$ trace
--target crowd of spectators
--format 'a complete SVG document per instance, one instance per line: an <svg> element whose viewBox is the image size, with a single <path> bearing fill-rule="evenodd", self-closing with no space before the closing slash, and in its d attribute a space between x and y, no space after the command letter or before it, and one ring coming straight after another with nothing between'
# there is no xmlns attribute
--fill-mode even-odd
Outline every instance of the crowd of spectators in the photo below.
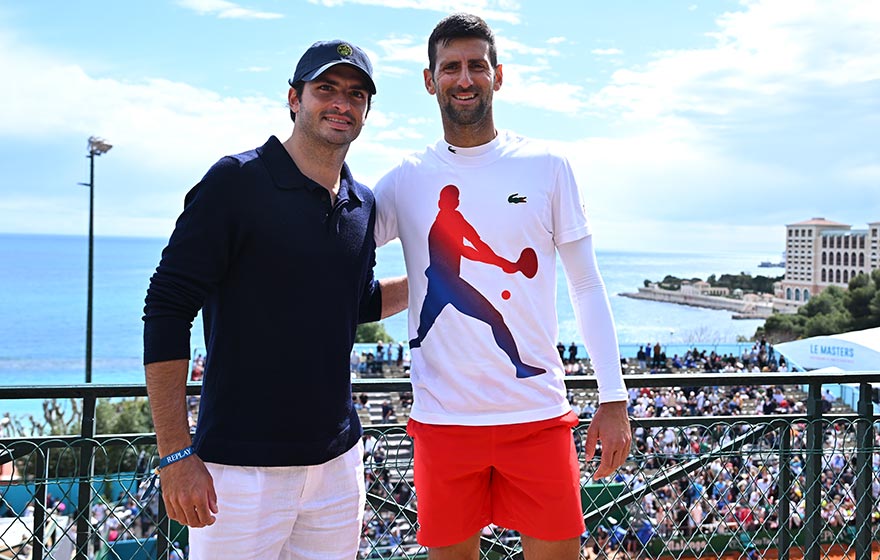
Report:
<svg viewBox="0 0 880 560"><path fill-rule="evenodd" d="M662 471L689 466L687 475L647 493L629 509L626 522L611 519L585 535L584 555L589 559L621 549L628 551L633 558L646 554L645 545L655 535L668 539L676 537L687 541L695 535L734 534L748 539L761 529L773 534L779 529L780 465L778 452L780 432L745 423L722 422L710 428L698 426L642 426L639 419L758 414L805 413L799 388L744 386L720 387L631 388L629 410L634 425L633 452L630 460L611 480L635 491L645 487ZM829 421L825 426L821 474L822 512L823 523L833 530L845 531L844 542L853 542L854 528L855 429L849 422ZM789 462L793 483L787 491L792 513L790 528L796 532L804 522L806 484L804 469L806 458L806 422L790 423L792 457ZM595 410L595 402L588 395L569 392L570 401L582 419L589 419ZM880 453L874 452L872 495L875 501L880 497ZM823 412L829 412L835 399L827 390L823 395ZM749 436L754 440L739 446L731 445L734 439ZM589 483L590 465L584 465L582 483ZM575 435L578 448L582 448L585 429ZM756 548L749 539L741 545L745 550ZM874 522L880 521L880 510L874 509ZM879 435L873 447L880 450Z"/></svg>
<svg viewBox="0 0 880 560"><path fill-rule="evenodd" d="M763 430L744 446L731 446L734 439L748 435L755 425L724 422L710 428L697 426L672 427L640 425L639 419L805 413L803 394L793 387L744 385L713 387L632 388L629 392L629 410L634 429L632 458L613 478L603 481L623 484L626 491L644 489L661 471L688 466L688 474L645 494L619 519L609 516L583 535L583 553L586 558L609 557L617 550L626 551L631 558L647 557L646 545L653 537L689 539L697 535L727 534L748 537L763 529L774 534L779 528L779 432ZM361 557L387 557L397 553L413 554L418 550L412 518L397 508L416 511L417 500L411 477L411 445L402 432L396 435L364 435L366 485L368 494L386 500L391 507L376 507L376 502L368 500L363 523ZM784 357L778 355L770 344L763 340L745 348L739 356L695 348L668 358L659 343L640 348L634 362L622 360L630 368L626 373L695 372L738 373L789 370ZM821 477L823 522L832 529L853 532L855 506L853 428L840 422L827 424ZM791 429L792 454L789 464L794 480L787 493L792 508L790 528L796 532L804 522L806 485L804 474L806 425L793 422ZM391 346L377 347L376 353L364 353L352 358L352 371L364 372L378 361L380 368L402 366L406 356L400 352L395 359ZM569 392L569 400L578 417L589 421L598 405L594 391ZM578 356L577 345L566 347L560 343L557 348L567 373L590 373L589 360ZM401 394L401 400L380 399L382 423L395 422L411 403L411 393ZM486 527L485 532L504 542L515 540L517 534L500 527ZM872 493L876 501L880 496L880 454L875 453ZM353 395L354 408L370 410L368 394ZM575 445L583 454L586 427L575 431ZM823 397L823 412L829 411L835 398L826 391ZM589 484L592 466L583 463L582 484ZM741 545L750 558L756 548L750 540ZM876 439L874 447L880 449L880 437Z"/></svg>
<svg viewBox="0 0 880 560"><path fill-rule="evenodd" d="M370 351L353 349L350 356L350 371L353 376L381 375L387 372L396 373L402 373L409 370L410 354L402 342L386 344L382 341L378 341L374 351Z"/></svg>
<svg viewBox="0 0 880 560"><path fill-rule="evenodd" d="M750 347L745 347L742 353L738 356L732 353L719 354L712 350L694 348L688 350L682 355L675 353L670 358L658 341L653 346L647 344L637 350L635 361L638 371L659 372L670 372L689 371L733 373L757 372L789 372L789 366L784 356L778 355L772 345L763 338Z"/></svg>

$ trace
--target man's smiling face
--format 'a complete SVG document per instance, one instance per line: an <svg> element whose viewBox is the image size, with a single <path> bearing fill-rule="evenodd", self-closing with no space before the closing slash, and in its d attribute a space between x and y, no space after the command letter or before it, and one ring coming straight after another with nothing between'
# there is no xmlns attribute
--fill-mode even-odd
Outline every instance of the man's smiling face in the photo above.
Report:
<svg viewBox="0 0 880 560"><path fill-rule="evenodd" d="M474 38L451 39L447 44L437 44L437 54L434 72L425 71L425 85L429 93L436 95L443 120L459 126L479 126L487 120L491 123L493 93L501 87L501 66L493 67L490 61L489 44L485 40Z"/></svg>

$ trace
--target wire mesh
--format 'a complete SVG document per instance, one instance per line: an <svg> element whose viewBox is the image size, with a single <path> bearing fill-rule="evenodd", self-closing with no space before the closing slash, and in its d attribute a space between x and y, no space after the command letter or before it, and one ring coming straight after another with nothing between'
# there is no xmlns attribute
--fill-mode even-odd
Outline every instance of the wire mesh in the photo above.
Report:
<svg viewBox="0 0 880 560"><path fill-rule="evenodd" d="M873 544L880 540L880 445L873 417L849 413L811 418L803 414L752 416L755 397L737 404L731 391L720 398L728 412L740 412L725 416L665 415L662 407L639 407L637 398L633 398L633 447L627 462L612 476L597 482L590 479L601 457L601 447L592 461L586 461L585 443L594 392L580 391L572 399L585 420L572 432L582 465L582 500L587 530L581 537L581 558L649 559L710 558L747 559L809 554L821 559L856 558L858 538L866 533ZM8 438L0 441L0 558L35 559L186 559L189 538L186 528L170 522L164 512L159 481L152 471L158 461L153 434L98 437ZM372 398L372 402L392 402L395 414L365 412L364 460L367 495L359 559L427 559L427 551L417 543L418 490L413 483L413 447L405 429L408 398L386 393ZM492 526L481 529L481 560L522 559L520 535L509 528ZM662 391L645 391L652 398Z"/></svg>

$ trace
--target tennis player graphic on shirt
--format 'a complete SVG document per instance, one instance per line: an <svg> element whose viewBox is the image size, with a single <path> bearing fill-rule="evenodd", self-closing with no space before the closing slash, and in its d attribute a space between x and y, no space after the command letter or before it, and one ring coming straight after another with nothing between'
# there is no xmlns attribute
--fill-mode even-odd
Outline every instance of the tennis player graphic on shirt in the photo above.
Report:
<svg viewBox="0 0 880 560"><path fill-rule="evenodd" d="M527 278L533 278L537 272L537 260L534 249L525 248L517 262L510 261L496 254L489 245L484 242L473 227L457 209L459 205L459 189L454 185L447 185L440 192L438 204L440 209L428 235L429 265L425 272L428 279L426 295L421 309L417 337L409 341L410 349L419 348L445 305L451 305L461 313L484 322L490 325L495 342L507 355L515 367L518 378L526 378L545 373L544 369L526 364L521 360L515 341L502 316L483 295L460 276L461 257L497 266L510 275L521 271ZM465 245L465 241L469 242L472 246Z"/></svg>

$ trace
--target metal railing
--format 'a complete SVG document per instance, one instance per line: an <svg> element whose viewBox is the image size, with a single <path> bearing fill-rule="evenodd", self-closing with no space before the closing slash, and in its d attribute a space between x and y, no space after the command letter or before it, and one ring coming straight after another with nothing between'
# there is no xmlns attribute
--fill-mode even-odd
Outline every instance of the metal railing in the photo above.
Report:
<svg viewBox="0 0 880 560"><path fill-rule="evenodd" d="M871 382L880 382L880 373L802 374L695 374L626 376L627 385L641 395L633 410L634 446L626 464L612 477L594 483L589 476L598 460L583 462L586 420L573 432L583 465L582 496L587 531L582 538L582 558L806 558L812 560L842 557L869 560L880 539L878 499L880 492L880 449L871 399ZM66 559L166 559L186 557L187 530L168 520L151 470L157 462L154 434L95 435L95 411L98 398L146 397L143 385L83 385L72 387L0 387L0 402L9 399L79 399L84 415L79 435L0 439L0 558ZM417 493L412 483L412 447L403 423L372 423L365 413L367 498L360 558L426 558L426 551L416 543ZM481 540L482 559L521 559L519 536L505 527L484 528ZM789 397L803 385L809 390L795 396L803 405L797 414L753 414L755 400L772 386L786 387ZM858 410L822 410L822 385L844 383L859 383ZM407 379L355 380L352 391L371 395L374 402L412 390ZM569 377L565 379L572 399L580 405L595 400L595 378ZM680 415L714 408L726 414ZM198 395L199 385L189 384L188 394ZM395 398L401 420L407 415Z"/></svg>

